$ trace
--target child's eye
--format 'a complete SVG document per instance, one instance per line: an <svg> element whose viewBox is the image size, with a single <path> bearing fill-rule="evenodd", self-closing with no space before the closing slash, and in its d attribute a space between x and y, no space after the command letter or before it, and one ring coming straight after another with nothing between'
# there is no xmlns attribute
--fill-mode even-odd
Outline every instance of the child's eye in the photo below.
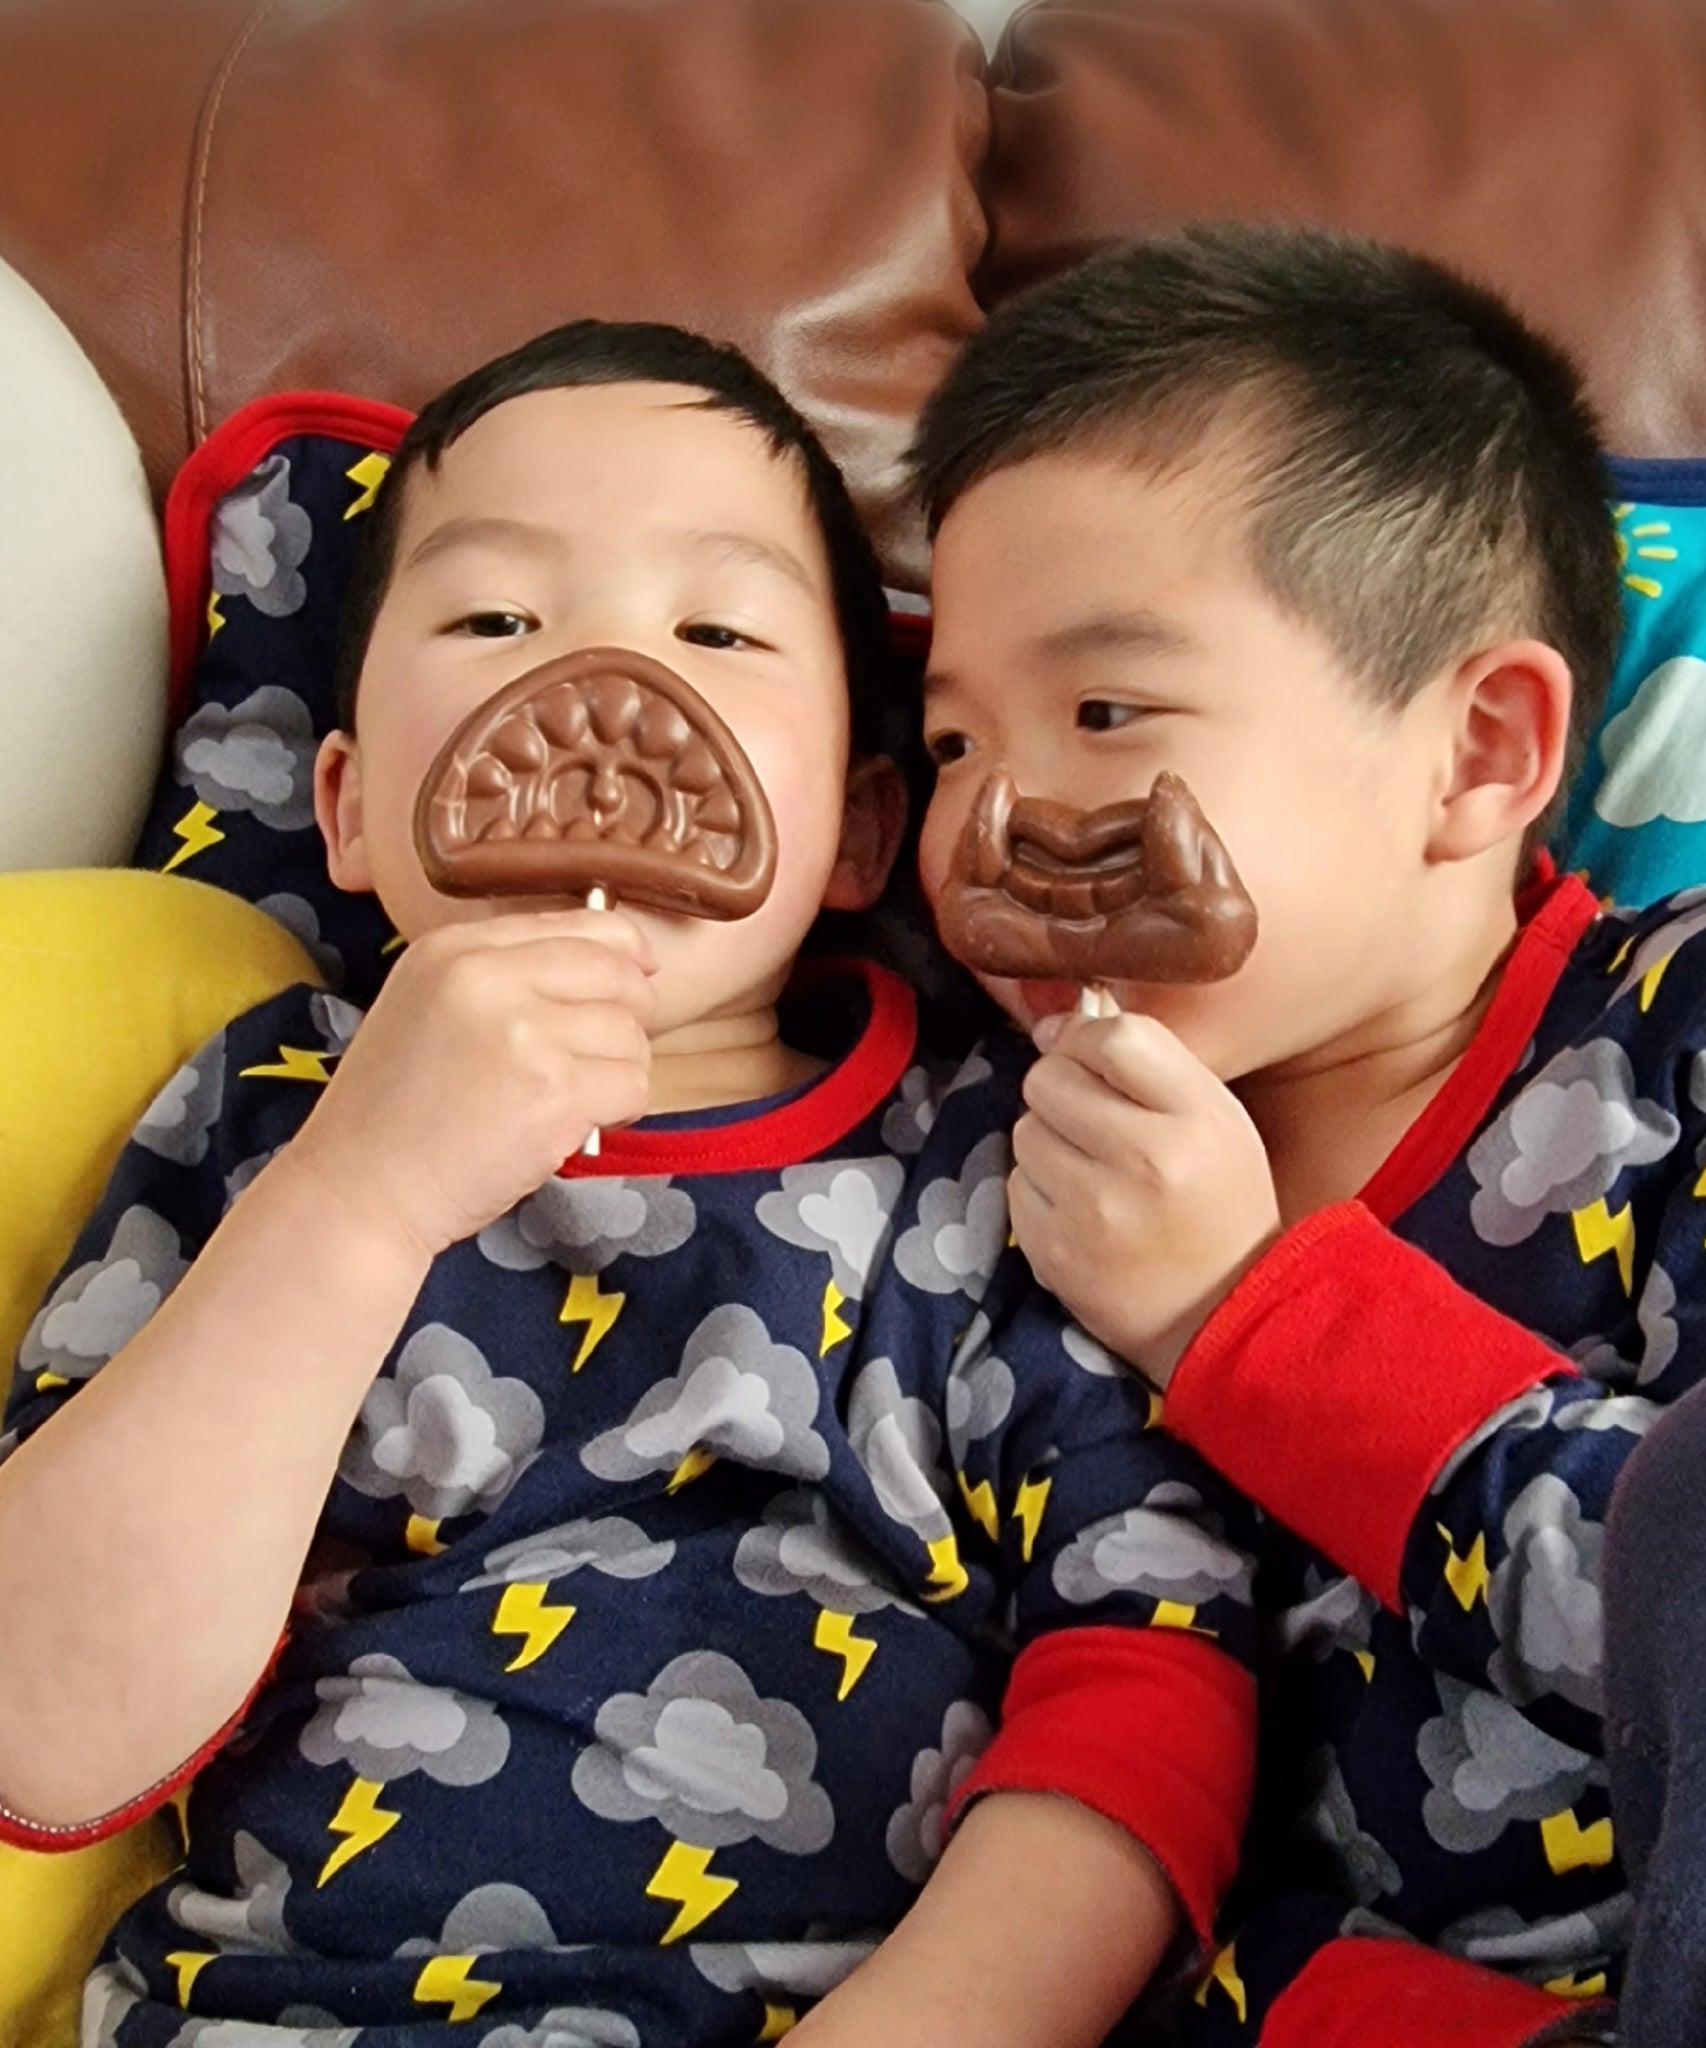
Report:
<svg viewBox="0 0 1706 2048"><path fill-rule="evenodd" d="M495 610L475 613L457 622L453 630L470 637L497 639L520 637L532 630L533 622L525 615L514 611Z"/></svg>
<svg viewBox="0 0 1706 2048"><path fill-rule="evenodd" d="M949 731L933 736L927 740L927 750L933 765L939 769L964 759L969 752L970 740L964 733Z"/></svg>
<svg viewBox="0 0 1706 2048"><path fill-rule="evenodd" d="M1081 729L1098 732L1111 731L1125 726L1141 716L1140 708L1135 705L1104 700L1087 700L1078 705L1077 722Z"/></svg>
<svg viewBox="0 0 1706 2048"><path fill-rule="evenodd" d="M730 627L706 622L685 624L677 629L677 637L689 644L722 651L731 651L737 648L758 645L750 637Z"/></svg>

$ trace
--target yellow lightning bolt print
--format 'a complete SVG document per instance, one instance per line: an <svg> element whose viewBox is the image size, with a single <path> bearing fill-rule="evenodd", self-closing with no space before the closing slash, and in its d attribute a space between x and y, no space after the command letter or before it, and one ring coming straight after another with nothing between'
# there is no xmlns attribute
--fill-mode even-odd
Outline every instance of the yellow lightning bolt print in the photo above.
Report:
<svg viewBox="0 0 1706 2048"><path fill-rule="evenodd" d="M490 1630L495 1635L521 1635L524 1639L522 1647L504 1669L512 1673L528 1667L545 1655L576 1615L577 1609L569 1604L547 1605L544 1600L549 1587L542 1583L512 1583L503 1590Z"/></svg>
<svg viewBox="0 0 1706 2048"><path fill-rule="evenodd" d="M435 1956L422 1967L412 1995L415 2003L444 2003L450 2008L446 2016L451 2023L470 2021L502 1988L500 1983L473 1978L472 1973L479 1958L467 1956Z"/></svg>
<svg viewBox="0 0 1706 2048"><path fill-rule="evenodd" d="M1602 1868L1610 1863L1614 1853L1613 1825L1609 1818L1602 1818L1584 1829L1572 1810L1567 1809L1540 1822L1542 1844L1550 1867L1555 1875L1563 1876L1579 1868Z"/></svg>
<svg viewBox="0 0 1706 2048"><path fill-rule="evenodd" d="M819 1615L814 1632L814 1647L827 1654L843 1658L843 1670L837 1689L837 1702L844 1702L862 1677L878 1647L874 1641L854 1635L855 1618L849 1614L824 1609Z"/></svg>
<svg viewBox="0 0 1706 2048"><path fill-rule="evenodd" d="M1019 1487L1012 1518L1020 1523L1022 1536L1021 1551L1023 1561L1028 1564L1032 1561L1035 1545L1048 1499L1052 1489L1052 1480L1046 1477L1039 1480L1029 1479Z"/></svg>
<svg viewBox="0 0 1706 2048"><path fill-rule="evenodd" d="M1604 1972L1596 1972L1579 1978L1572 1972L1544 1983L1543 1989L1558 1996L1574 1999L1596 1998L1604 1995L1607 1981Z"/></svg>
<svg viewBox="0 0 1706 2048"><path fill-rule="evenodd" d="M676 1916L660 1939L660 1945L669 1945L700 1926L735 1894L739 1882L707 1874L713 1852L678 1842L672 1844L646 1887L646 1896L680 1906Z"/></svg>
<svg viewBox="0 0 1706 2048"><path fill-rule="evenodd" d="M1210 1990L1217 1984L1233 2003L1239 2022L1244 2023L1247 2018L1247 1992L1235 1962L1235 1944L1230 1944L1217 1953L1195 1996L1195 2002L1200 2006L1206 2006Z"/></svg>
<svg viewBox="0 0 1706 2048"><path fill-rule="evenodd" d="M207 629L207 643L209 646L228 622L220 608L220 597L218 592L210 593L205 614Z"/></svg>
<svg viewBox="0 0 1706 2048"><path fill-rule="evenodd" d="M957 1472L956 1476L961 1496L974 1519L994 1542L999 1540L999 1512L993 1485L987 1479L971 1485L963 1472Z"/></svg>
<svg viewBox="0 0 1706 2048"><path fill-rule="evenodd" d="M1465 1555L1459 1556L1451 1531L1443 1524L1436 1524L1437 1533L1447 1542L1447 1557L1443 1569L1445 1583L1464 1611L1471 1612L1477 1600L1486 1601L1490 1577L1486 1561L1485 1533L1478 1533L1474 1543Z"/></svg>
<svg viewBox="0 0 1706 2048"><path fill-rule="evenodd" d="M798 2023L798 2016L794 2008L784 2005L774 2005L766 2003L764 2025L756 2040L760 2044L774 2043L784 2038Z"/></svg>
<svg viewBox="0 0 1706 2048"><path fill-rule="evenodd" d="M1630 1204L1612 1214L1604 1198L1574 1212L1571 1219L1579 1255L1583 1265L1590 1264L1609 1251L1615 1254L1617 1268L1625 1296L1632 1294L1635 1248L1635 1232Z"/></svg>
<svg viewBox="0 0 1706 2048"><path fill-rule="evenodd" d="M273 1078L314 1083L324 1085L331 1079L326 1062L334 1055L281 1044L277 1062L256 1065L240 1071L240 1078Z"/></svg>
<svg viewBox="0 0 1706 2048"><path fill-rule="evenodd" d="M1359 1649L1351 1653L1363 1675L1365 1682L1372 1682L1376 1661L1373 1653L1365 1649Z"/></svg>
<svg viewBox="0 0 1706 2048"><path fill-rule="evenodd" d="M45 1368L37 1376L35 1383L36 1392L45 1392L67 1386L71 1383L68 1378Z"/></svg>
<svg viewBox="0 0 1706 2048"><path fill-rule="evenodd" d="M162 873L170 873L196 855L223 841L227 835L213 827L213 821L219 813L199 799L172 828L172 833L183 843L164 865Z"/></svg>
<svg viewBox="0 0 1706 2048"><path fill-rule="evenodd" d="M935 1590L924 1593L922 1597L929 1603L937 1604L958 1596L969 1586L969 1577L960 1559L954 1535L950 1532L926 1544L932 1567L930 1581Z"/></svg>
<svg viewBox="0 0 1706 2048"><path fill-rule="evenodd" d="M851 1326L839 1312L847 1300L832 1276L827 1282L822 1299L822 1322L820 1348L820 1357L825 1356L837 1344L849 1338L852 1333Z"/></svg>
<svg viewBox="0 0 1706 2048"><path fill-rule="evenodd" d="M217 1957L211 1952L180 1952L169 1953L165 1958L167 1965L175 1971L177 1976L177 1991L180 2007L188 2011L191 1992L200 1972Z"/></svg>
<svg viewBox="0 0 1706 2048"><path fill-rule="evenodd" d="M626 1293L614 1292L607 1295L600 1290L597 1275L573 1275L559 1318L561 1324L583 1323L586 1329L570 1371L578 1373L614 1325L625 1304Z"/></svg>
<svg viewBox="0 0 1706 2048"><path fill-rule="evenodd" d="M1662 958L1646 971L1640 985L1639 1007L1643 1015L1650 1009L1674 954Z"/></svg>
<svg viewBox="0 0 1706 2048"><path fill-rule="evenodd" d="M377 1803L384 1790L383 1784L358 1777L354 1780L328 1826L328 1831L347 1837L329 1855L317 1881L316 1889L321 1888L353 1859L377 1844L401 1819L400 1813L382 1808Z"/></svg>
<svg viewBox="0 0 1706 2048"><path fill-rule="evenodd" d="M716 1462L716 1453L708 1450L701 1446L696 1446L681 1461L666 1486L666 1493L672 1495L681 1490L701 1476Z"/></svg>
<svg viewBox="0 0 1706 2048"><path fill-rule="evenodd" d="M390 459L376 452L370 452L345 471L346 478L359 487L359 494L345 511L344 518L347 522L368 511L374 504L377 492L391 466Z"/></svg>
<svg viewBox="0 0 1706 2048"><path fill-rule="evenodd" d="M411 1514L405 1527L404 1542L409 1550L423 1557L432 1557L442 1554L446 1547L439 1539L440 1520Z"/></svg>
<svg viewBox="0 0 1706 2048"><path fill-rule="evenodd" d="M1195 1606L1162 1599L1157 1601L1151 1625L1158 1628L1168 1628L1186 1631L1194 1631L1197 1610ZM1212 1631L1201 1631L1206 1634Z"/></svg>

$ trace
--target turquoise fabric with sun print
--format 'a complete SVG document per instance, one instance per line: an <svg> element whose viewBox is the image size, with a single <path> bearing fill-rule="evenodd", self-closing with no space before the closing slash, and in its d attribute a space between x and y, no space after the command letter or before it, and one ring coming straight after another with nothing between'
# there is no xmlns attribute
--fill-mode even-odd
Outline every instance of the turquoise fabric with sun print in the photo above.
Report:
<svg viewBox="0 0 1706 2048"><path fill-rule="evenodd" d="M1625 630L1611 689L1569 806L1559 853L1561 865L1585 871L1598 892L1626 905L1643 906L1680 889L1706 884L1706 462L1645 461L1613 464L1618 498L1613 507L1623 571Z"/></svg>

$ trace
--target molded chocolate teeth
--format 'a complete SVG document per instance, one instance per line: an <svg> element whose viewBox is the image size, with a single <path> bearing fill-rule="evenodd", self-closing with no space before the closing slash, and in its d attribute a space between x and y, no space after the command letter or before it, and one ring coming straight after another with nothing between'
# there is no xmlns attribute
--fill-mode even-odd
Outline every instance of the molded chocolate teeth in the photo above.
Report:
<svg viewBox="0 0 1706 2048"><path fill-rule="evenodd" d="M1256 939L1256 913L1225 849L1180 777L1160 774L1149 796L1082 813L1055 801L1017 798L1010 770L1001 767L988 778L967 821L938 913L943 942L966 966L1004 978L1102 981L1205 982L1226 978L1243 964Z"/></svg>
<svg viewBox="0 0 1706 2048"><path fill-rule="evenodd" d="M599 887L618 900L710 919L744 918L762 905L774 880L775 822L752 767L728 727L685 680L661 664L630 650L603 648L580 651L532 670L482 705L445 743L423 783L415 814L415 840L427 877L440 892L456 896L583 895Z"/></svg>

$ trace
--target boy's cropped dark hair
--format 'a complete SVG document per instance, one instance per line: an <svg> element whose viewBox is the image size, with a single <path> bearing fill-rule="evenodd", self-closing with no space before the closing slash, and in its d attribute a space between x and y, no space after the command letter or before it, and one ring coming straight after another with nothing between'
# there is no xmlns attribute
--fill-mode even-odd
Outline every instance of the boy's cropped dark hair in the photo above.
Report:
<svg viewBox="0 0 1706 2048"><path fill-rule="evenodd" d="M341 615L335 680L338 721L344 730L354 732L359 679L377 617L392 577L408 478L421 467L436 471L446 451L482 417L510 399L537 392L643 382L683 385L702 391L704 407L743 419L763 433L776 456L797 462L824 543L846 669L855 751L870 753L881 750L889 659L886 600L874 554L839 471L810 426L772 383L737 349L668 324L586 320L562 326L471 372L432 400L408 427L378 492L358 549Z"/></svg>
<svg viewBox="0 0 1706 2048"><path fill-rule="evenodd" d="M1161 469L1189 459L1217 424L1247 428L1249 539L1254 569L1278 604L1326 636L1341 660L1383 698L1399 703L1490 634L1531 633L1563 654L1575 679L1566 787L1605 699L1621 626L1619 563L1599 434L1573 364L1494 295L1424 258L1349 236L1302 228L1219 223L1116 249L997 308L927 406L911 457L933 533L961 495L987 474L1043 454L1095 449Z"/></svg>

